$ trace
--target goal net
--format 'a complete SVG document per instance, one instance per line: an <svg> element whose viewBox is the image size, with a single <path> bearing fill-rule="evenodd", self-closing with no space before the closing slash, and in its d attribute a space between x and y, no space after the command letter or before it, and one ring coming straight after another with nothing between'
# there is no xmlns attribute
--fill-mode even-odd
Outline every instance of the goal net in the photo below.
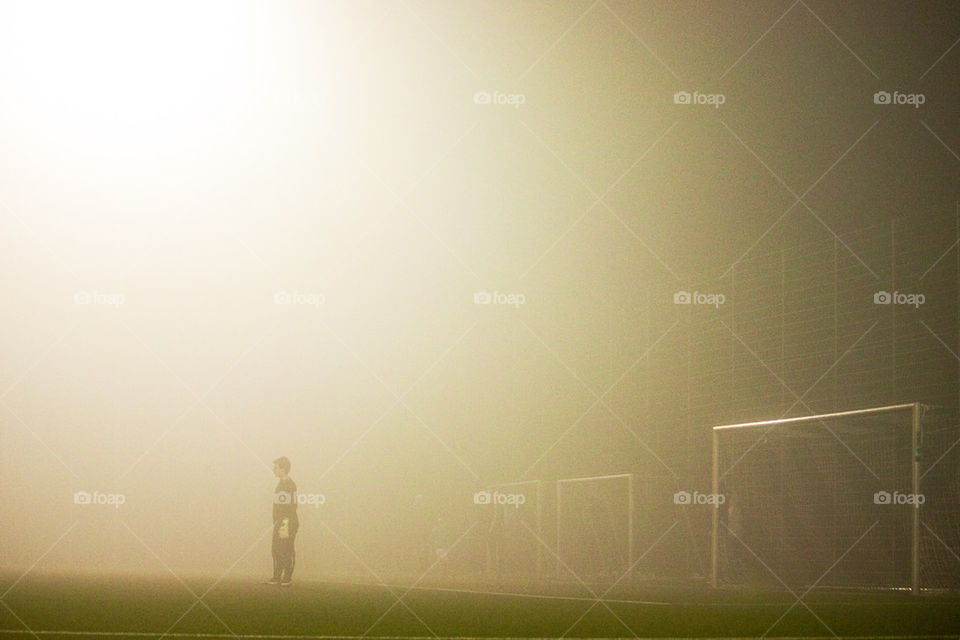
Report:
<svg viewBox="0 0 960 640"><path fill-rule="evenodd" d="M931 506L921 487L921 424L925 407L914 403L811 416L713 427L713 493L722 496L713 511L712 548L712 584L772 585L800 592L816 587L846 587L920 590L921 578L922 514ZM931 551L942 561L950 550Z"/></svg>
<svg viewBox="0 0 960 640"><path fill-rule="evenodd" d="M558 577L574 577L581 580L604 581L617 581L630 571L633 561L634 482L632 473L600 476L558 479L556 491L556 560Z"/></svg>
<svg viewBox="0 0 960 640"><path fill-rule="evenodd" d="M480 536L482 541L480 552L484 575L491 579L525 580L541 577L544 570L544 551L542 519L542 484L540 480L531 480L492 485L475 495L475 501L481 508L479 523Z"/></svg>

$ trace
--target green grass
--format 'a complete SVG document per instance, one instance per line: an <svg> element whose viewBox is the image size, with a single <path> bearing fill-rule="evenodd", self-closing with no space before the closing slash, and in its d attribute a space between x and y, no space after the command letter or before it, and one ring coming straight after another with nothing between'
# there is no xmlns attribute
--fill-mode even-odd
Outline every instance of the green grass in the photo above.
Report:
<svg viewBox="0 0 960 640"><path fill-rule="evenodd" d="M546 591L567 597L528 597L425 587L411 590L397 603L406 588L377 585L300 581L288 590L233 578L213 585L213 579L187 579L188 588L204 598L201 604L174 576L158 577L57 576L31 574L22 579L0 601L0 630L169 633L178 634L273 635L447 637L648 637L756 637L768 632L767 637L898 636L960 637L960 597L952 595L914 597L908 594L812 593L786 613L795 599L788 593L765 593L727 590L713 591L701 586L644 586L607 595L609 599L643 601L595 603L583 587L555 586ZM16 580L16 575L3 576L3 592ZM33 638L27 633L0 632L4 637ZM41 640L78 636L40 634Z"/></svg>

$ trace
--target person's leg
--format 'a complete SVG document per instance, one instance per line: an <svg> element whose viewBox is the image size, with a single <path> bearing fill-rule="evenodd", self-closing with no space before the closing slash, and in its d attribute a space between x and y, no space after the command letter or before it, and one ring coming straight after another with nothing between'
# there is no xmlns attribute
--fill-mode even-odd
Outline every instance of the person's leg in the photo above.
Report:
<svg viewBox="0 0 960 640"><path fill-rule="evenodd" d="M278 550L278 558L276 574L277 574L277 579L282 583L287 582L287 576L290 559L290 541L289 538L281 540Z"/></svg>
<svg viewBox="0 0 960 640"><path fill-rule="evenodd" d="M298 529L298 523L292 522L289 528L289 537L283 542L286 542L285 548L283 568L281 579L281 583L290 583L295 564L295 540Z"/></svg>
<svg viewBox="0 0 960 640"><path fill-rule="evenodd" d="M280 539L278 531L276 527L274 527L272 538L273 576L271 582L279 582L281 578L283 554L282 547L283 540Z"/></svg>

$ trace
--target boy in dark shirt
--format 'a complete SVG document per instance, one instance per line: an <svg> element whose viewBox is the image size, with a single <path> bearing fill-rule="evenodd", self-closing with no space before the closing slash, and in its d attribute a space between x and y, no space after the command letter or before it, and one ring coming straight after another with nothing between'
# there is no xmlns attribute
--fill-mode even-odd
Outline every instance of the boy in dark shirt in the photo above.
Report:
<svg viewBox="0 0 960 640"><path fill-rule="evenodd" d="M274 461L273 474L280 479L275 489L273 504L273 528L272 551L274 571L272 580L266 583L290 587L295 561L294 541L299 527L297 514L296 483L289 477L290 463L288 457L280 457Z"/></svg>

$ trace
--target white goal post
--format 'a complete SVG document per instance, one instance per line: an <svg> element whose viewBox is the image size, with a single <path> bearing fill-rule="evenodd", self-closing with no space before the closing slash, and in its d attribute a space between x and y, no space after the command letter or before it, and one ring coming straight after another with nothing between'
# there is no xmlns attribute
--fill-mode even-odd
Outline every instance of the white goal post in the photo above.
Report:
<svg viewBox="0 0 960 640"><path fill-rule="evenodd" d="M850 504L850 498L844 494L846 467L841 467L840 456L859 457L828 424L841 433L850 433L863 450L871 446L877 447L876 464L885 464L905 487L908 477L913 496L920 496L920 471L921 419L925 405L915 402L808 416L713 426L712 431L712 491L716 496L722 493L721 482L729 472L734 479L733 471L741 460L752 454L757 460L753 471L741 471L741 485L754 493L748 499L781 495L799 486L811 493L822 492L811 498L815 506L807 509L821 519L815 523L819 529L808 534L808 540L825 540L833 530L831 519L841 519L858 508L865 511L870 507ZM920 504L913 504L909 518L909 534L905 513L895 550L903 553L909 543L909 568L904 554L897 575L902 583L909 579L909 589L916 595L920 590L920 539L921 533ZM769 540L778 523L769 523L771 514L780 515L781 532L792 533L797 522L806 522L794 514L800 509L792 504L754 507L752 501L746 508L756 510L750 525L762 529L757 539ZM717 587L720 579L721 537L721 504L715 504L712 513L711 546L711 585ZM822 462L815 450L818 442L832 450L834 457ZM761 442L767 443L768 433L772 442L779 436L778 444L754 450ZM808 457L795 462L791 456L797 449ZM817 441L804 450L804 437ZM834 511L819 510L820 499ZM784 549L784 545L770 541L771 548ZM721 462L727 455L734 461L726 460L726 468L721 470ZM905 414L901 422L895 420L897 411ZM804 558L798 557L794 566L801 566ZM910 447L908 462L905 457L908 440ZM851 424L856 425L849 432L842 429ZM786 553L797 552L786 545ZM867 485L859 480L858 490ZM841 523L836 530L846 532ZM874 444L886 437L887 443ZM812 468L818 464L824 464L822 469ZM731 518L732 510L723 512ZM859 553L870 553L869 545L867 549ZM801 541L798 548L805 552ZM765 479L766 472L774 476ZM739 510L736 517L744 518ZM744 497L736 495L738 502Z"/></svg>
<svg viewBox="0 0 960 640"><path fill-rule="evenodd" d="M537 479L506 482L488 485L482 493L487 493L492 501L496 502L496 495L500 493L508 495L523 495L523 501L521 505L513 504L509 509L504 509L503 514L508 517L521 519L526 518L531 519L528 511L532 511L532 527L524 521L517 530L510 532L515 536L505 542L515 546L520 543L519 537L531 537L530 543L535 549L535 574L537 578L542 578L544 572L543 537L543 500L542 481Z"/></svg>
<svg viewBox="0 0 960 640"><path fill-rule="evenodd" d="M563 487L592 482L620 481L626 484L625 534L626 538L626 571L632 573L634 561L634 543L633 539L634 523L634 474L630 473L615 474L558 479L556 486L556 570L558 577L563 573L562 561L564 549L562 543L564 536L563 526L564 518L564 512Z"/></svg>

